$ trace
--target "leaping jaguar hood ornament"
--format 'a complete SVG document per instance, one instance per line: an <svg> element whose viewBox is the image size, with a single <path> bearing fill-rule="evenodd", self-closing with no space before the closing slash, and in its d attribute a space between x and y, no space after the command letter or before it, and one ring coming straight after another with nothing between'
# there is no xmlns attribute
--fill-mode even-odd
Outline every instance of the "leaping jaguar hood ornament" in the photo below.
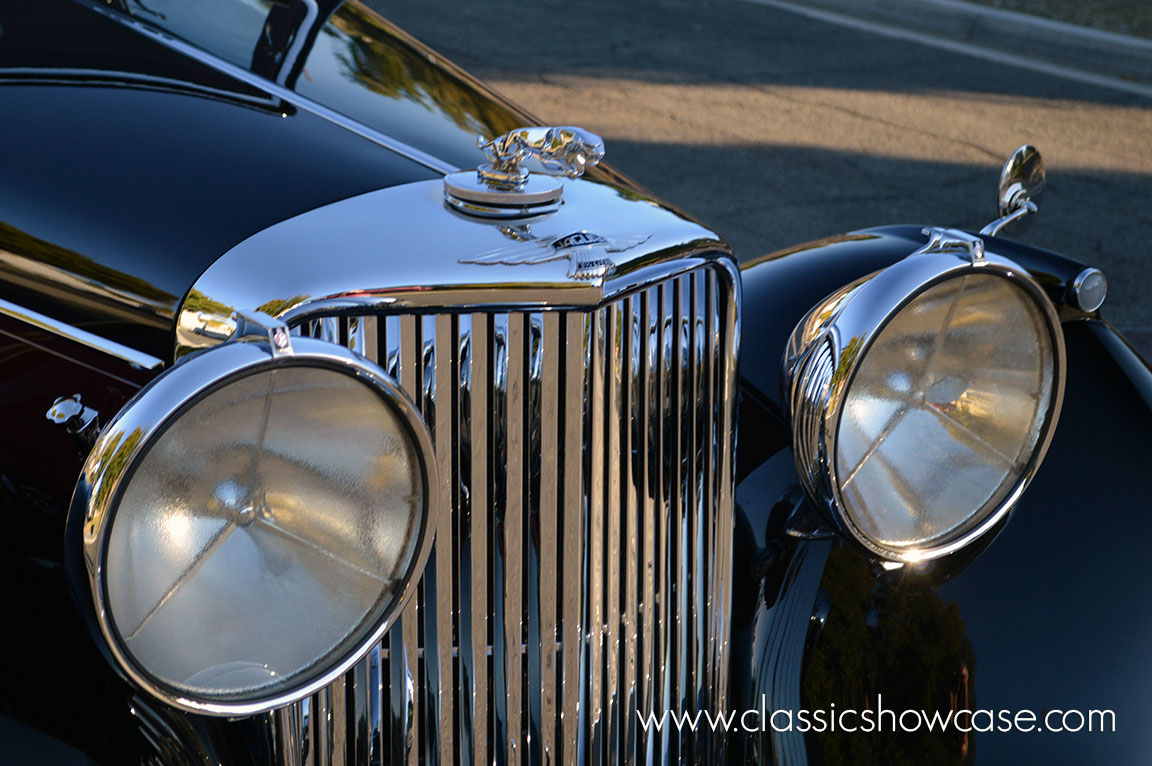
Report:
<svg viewBox="0 0 1152 766"><path fill-rule="evenodd" d="M597 165L605 155L603 139L579 127L524 127L486 141L482 137L477 139L477 146L486 152L490 162L477 168L477 175L491 186L506 185L510 188L521 188L529 177L529 170L521 166L522 162L533 157L547 170L572 178L581 176L587 168Z"/></svg>
<svg viewBox="0 0 1152 766"><path fill-rule="evenodd" d="M477 138L477 146L484 150L489 160L475 169L451 174L444 179L444 199L452 207L466 214L489 218L524 218L553 212L558 208L564 185L557 177L539 173L533 174L521 163L534 158L546 171L569 178L578 178L589 168L598 164L605 154L603 141L600 137L581 128L569 127L522 127L488 140Z"/></svg>

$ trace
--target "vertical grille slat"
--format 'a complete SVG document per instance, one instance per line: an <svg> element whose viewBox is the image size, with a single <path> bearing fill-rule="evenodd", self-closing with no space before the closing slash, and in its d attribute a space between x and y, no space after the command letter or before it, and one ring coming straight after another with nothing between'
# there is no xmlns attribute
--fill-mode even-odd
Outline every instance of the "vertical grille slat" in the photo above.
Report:
<svg viewBox="0 0 1152 766"><path fill-rule="evenodd" d="M604 438L605 410L605 309L599 309L592 316L590 384L590 412L589 430L590 496L588 506L588 534L589 624L590 644L588 665L590 730L588 743L589 765L598 766L603 762L604 740L604 558L604 515L606 503L604 473L604 465L607 460Z"/></svg>
<svg viewBox="0 0 1152 766"><path fill-rule="evenodd" d="M353 724L355 747L353 753L356 763L379 764L383 758L384 737L382 717L383 671L380 647L376 647L357 666L350 674L356 699ZM370 360L386 368L388 353L386 341L386 321L383 317L368 316L361 323L363 330L364 355ZM320 337L332 333L328 320L321 320L319 329Z"/></svg>
<svg viewBox="0 0 1152 766"><path fill-rule="evenodd" d="M375 766L389 763L488 765L719 762L724 752L722 738L643 729L636 714L721 708L727 688L727 612L729 598L736 284L730 271L704 265L590 310L398 314L307 318L296 331L345 345L381 365L415 401L432 433L440 482L436 541L416 593L383 641L337 683L269 717L283 761L308 766Z"/></svg>
<svg viewBox="0 0 1152 766"><path fill-rule="evenodd" d="M690 302L688 334L690 392L686 399L688 412L687 425L690 439L688 464L690 537L687 586L690 619L689 632L692 642L689 687L691 692L690 707L701 710L707 704L704 695L704 654L707 650L705 637L703 581L707 559L703 547L706 540L705 527L707 523L702 494L702 477L704 469L701 453L704 438L700 430L702 346L703 275L695 273L690 276ZM704 737L697 737L693 744L693 761L699 763L704 759Z"/></svg>
<svg viewBox="0 0 1152 766"><path fill-rule="evenodd" d="M586 727L580 716L585 689L581 669L586 650L583 610L586 594L584 575L584 537L585 491L582 451L585 400L586 352L590 347L587 317L572 312L566 317L564 363L564 417L563 484L564 500L563 549L562 650L564 659L562 729L563 764L574 766L579 763L580 745L586 735Z"/></svg>
<svg viewBox="0 0 1152 766"><path fill-rule="evenodd" d="M675 710L685 710L687 643L685 611L686 606L685 515L684 457L685 437L683 428L684 388L684 356L683 333L684 313L683 309L684 293L683 279L677 279L671 283L671 321L669 329L672 357L670 372L672 391L665 420L671 432L670 456L671 476L671 501L670 514L671 534L670 599L672 615L671 626L673 650L672 705ZM678 760L685 760L688 732L680 729L673 753Z"/></svg>
<svg viewBox="0 0 1152 766"><path fill-rule="evenodd" d="M670 544L670 501L669 468L667 459L669 426L664 414L671 396L669 384L670 352L670 341L666 340L666 318L669 305L670 285L656 287L657 310L654 318L656 338L656 397L651 426L656 435L655 453L656 459L655 475L656 481L655 493L657 534L656 547L656 647L661 656L657 659L659 684L654 710L670 710L672 703L672 689L670 681L674 674L673 642L671 637L674 615L671 609L671 599L668 591ZM660 742L656 749L658 756L668 751L671 733L665 728L660 735ZM664 758L658 757L658 762L665 762Z"/></svg>
<svg viewBox="0 0 1152 766"><path fill-rule="evenodd" d="M519 766L522 743L521 733L522 709L522 652L524 619L522 606L523 572L524 503L527 493L525 470L527 459L525 432L525 390L528 349L525 328L525 314L509 315L507 328L506 481L503 542L504 594L504 688L506 703L505 719L506 763L510 766Z"/></svg>
<svg viewBox="0 0 1152 766"><path fill-rule="evenodd" d="M727 700L728 675L727 670L729 606L731 602L732 552L734 475L734 445L726 445L720 451L717 487L719 496L715 508L717 533L713 571L725 573L724 577L715 577L712 613L716 620L715 630L717 653L717 669L713 698L722 701ZM720 410L719 422L725 433L735 433L736 381L736 368L739 337L735 302L727 299L722 307L718 301L717 311L712 318L716 323L717 388L713 402ZM719 337L722 331L730 335L727 347L723 347ZM719 443L724 445L727 439L720 438Z"/></svg>
<svg viewBox="0 0 1152 766"><path fill-rule="evenodd" d="M331 745L329 753L329 762L335 764L343 764L347 762L347 724L348 718L346 710L347 691L345 678L339 678L332 686L330 690L329 704L326 708L328 712L327 724L331 738Z"/></svg>
<svg viewBox="0 0 1152 766"><path fill-rule="evenodd" d="M656 604L656 507L653 496L655 490L653 464L652 414L654 405L654 370L656 362L652 318L652 290L646 290L640 296L640 309L638 337L640 360L639 391L637 421L640 443L637 461L640 471L639 492L643 511L641 551L641 565L643 584L641 627L642 643L640 656L644 676L641 680L640 710L654 710L657 694L659 659L656 655ZM642 744L645 755L652 753L656 735L652 731L648 731Z"/></svg>
<svg viewBox="0 0 1152 766"><path fill-rule="evenodd" d="M383 666L383 660L384 652L381 647L376 647L370 653L368 660L370 704L369 709L369 763L375 766L383 762L386 756L384 723L383 719L384 713L385 674Z"/></svg>
<svg viewBox="0 0 1152 766"><path fill-rule="evenodd" d="M408 602L397 626L393 629L390 645L396 649L390 656L393 709L392 747L394 763L418 766L419 716L420 675L418 665L418 637L421 582L417 587L417 595ZM407 315L399 318L399 380L404 391L417 402L421 401L422 366L418 350L421 346L417 316ZM403 705L398 711L396 704Z"/></svg>
<svg viewBox="0 0 1152 766"><path fill-rule="evenodd" d="M526 386L524 419L526 436L525 477L526 516L525 521L526 563L522 633L525 637L523 660L526 667L525 687L521 692L524 709L521 715L524 728L521 735L523 747L519 756L522 763L539 763L543 723L541 709L543 688L541 652L531 649L543 645L540 609L541 588L546 564L539 532L541 507L540 467L542 418L539 381L542 375L542 324L539 315L527 315L525 371Z"/></svg>
<svg viewBox="0 0 1152 766"><path fill-rule="evenodd" d="M605 733L609 764L619 764L621 731L620 710L621 574L621 523L623 509L620 474L621 460L621 424L623 420L622 353L622 324L620 320L620 303L605 309L607 406L604 425L608 438L605 466L607 481L604 515L607 541L605 553L606 583L605 645L607 726Z"/></svg>
<svg viewBox="0 0 1152 766"><path fill-rule="evenodd" d="M489 397L489 365L491 317L485 314L473 314L471 318L471 390L470 413L471 428L469 536L469 565L465 568L471 581L470 604L470 671L473 763L486 764L490 761L488 753L490 741L488 714L491 707L488 692L488 572L489 500L488 469L488 418L491 411Z"/></svg>
<svg viewBox="0 0 1152 766"><path fill-rule="evenodd" d="M453 626L457 618L453 584L458 576L453 564L457 559L455 538L457 498L457 483L450 478L458 475L454 452L457 438L455 401L459 376L459 367L454 317L446 315L435 316L434 362L437 368L435 379L435 419L433 432L440 483L440 509L436 534L439 542L432 553L436 580L436 616L435 653L433 658L425 657L426 662L435 662L438 667L437 712L435 723L439 730L438 745L439 763L448 766L454 762L455 665L453 655L454 637Z"/></svg>
<svg viewBox="0 0 1152 766"><path fill-rule="evenodd" d="M304 751L307 743L302 724L302 704L288 706L275 711L271 715L271 729L275 740L280 762L285 766L302 766Z"/></svg>
<svg viewBox="0 0 1152 766"><path fill-rule="evenodd" d="M541 752L537 757L541 763L555 764L557 744L557 684L558 660L556 647L558 618L557 611L559 578L563 566L558 554L559 516L559 465L561 389L561 317L554 312L543 316L541 344L542 366L540 388L540 474L539 543L540 556L538 596L539 601L541 686L539 737Z"/></svg>
<svg viewBox="0 0 1152 766"><path fill-rule="evenodd" d="M623 750L626 759L636 752L636 730L638 723L633 712L637 709L637 662L639 618L638 596L639 590L638 556L639 552L639 521L635 453L637 427L639 422L639 412L636 402L640 380L637 364L639 337L637 330L636 301L630 297L624 301L620 333L624 353L622 361L622 415L616 426L622 434L621 462L624 481L621 508L625 527L623 561L624 565L623 654L623 673L621 706Z"/></svg>
<svg viewBox="0 0 1152 766"><path fill-rule="evenodd" d="M715 390L714 382L716 345L714 341L712 319L716 312L716 305L714 293L715 281L710 271L703 274L704 289L703 334L704 338L703 381L704 437L703 497L710 506L715 507L715 461L716 439L714 406ZM711 642L706 653L706 674L704 683L710 688L715 688L716 658L715 642ZM701 587L705 594L702 609L706 615L712 615L713 595L710 590L714 578L709 565L706 582ZM707 518L706 548L710 561L716 549L716 519ZM713 617L707 620L707 630L712 636L716 623Z"/></svg>
<svg viewBox="0 0 1152 766"><path fill-rule="evenodd" d="M331 688L320 690L315 696L315 703L310 705L310 722L311 726L309 756L307 762L309 764L314 764L330 757L330 732L328 726L330 718L330 704Z"/></svg>

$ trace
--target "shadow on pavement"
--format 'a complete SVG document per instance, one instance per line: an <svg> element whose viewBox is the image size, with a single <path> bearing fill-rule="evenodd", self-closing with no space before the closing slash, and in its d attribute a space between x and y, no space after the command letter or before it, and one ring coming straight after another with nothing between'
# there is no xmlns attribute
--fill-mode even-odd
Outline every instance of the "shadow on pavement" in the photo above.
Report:
<svg viewBox="0 0 1152 766"><path fill-rule="evenodd" d="M601 0L573 5L552 0L485 5L439 0L401 5L372 0L385 16L552 124L581 124L603 133L613 165L726 236L742 259L838 232L891 223L946 224L979 227L992 218L1000 162L1020 143L1035 142L1048 158L1048 189L1038 217L1022 241L1060 251L1106 270L1112 285L1105 312L1122 327L1152 327L1152 302L1141 287L1152 280L1146 245L1152 236L1152 101L817 21L749 2L668 0L627 7Z"/></svg>

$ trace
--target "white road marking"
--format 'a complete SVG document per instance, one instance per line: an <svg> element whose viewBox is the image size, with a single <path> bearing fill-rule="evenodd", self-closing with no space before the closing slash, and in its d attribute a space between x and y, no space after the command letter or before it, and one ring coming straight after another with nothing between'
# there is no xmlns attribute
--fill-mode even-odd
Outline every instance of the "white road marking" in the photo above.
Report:
<svg viewBox="0 0 1152 766"><path fill-rule="evenodd" d="M919 30L911 30L859 19L833 12L816 9L781 0L743 0L750 2L780 9L822 21L860 30L887 37L916 43L1026 70L1086 84L1152 98L1152 86L1131 82L1118 78L1085 71L931 35Z"/></svg>

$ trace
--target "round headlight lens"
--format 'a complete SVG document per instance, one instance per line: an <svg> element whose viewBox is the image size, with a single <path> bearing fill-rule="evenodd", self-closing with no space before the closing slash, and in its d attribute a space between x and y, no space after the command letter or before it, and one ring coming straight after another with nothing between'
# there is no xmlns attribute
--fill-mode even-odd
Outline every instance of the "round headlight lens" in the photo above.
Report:
<svg viewBox="0 0 1152 766"><path fill-rule="evenodd" d="M1033 298L1006 279L988 274L970 274L940 283L915 297L881 330L861 362L847 391L837 439L836 478L845 512L858 531L880 546L898 550L921 549L956 536L977 525L1006 499L1037 448L1050 407L1054 370L1052 341L1045 319Z"/></svg>
<svg viewBox="0 0 1152 766"><path fill-rule="evenodd" d="M175 704L216 713L253 712L304 694L323 677L347 665L385 628L417 572L431 532L426 447L403 400L392 396L362 361L340 358L335 365L297 356L289 360L255 365L200 388L160 419L154 419L158 400L172 395L172 380L147 390L108 431L93 454L103 453L105 478L94 485L94 502L106 519L102 533L102 596L105 629L132 671ZM189 360L169 373L195 377L195 368L228 346ZM107 467L122 454L127 465Z"/></svg>
<svg viewBox="0 0 1152 766"><path fill-rule="evenodd" d="M954 243L970 244L969 234L943 232L954 239L942 250L925 249L838 291L813 308L793 332L785 362L791 399L794 454L802 483L819 506L826 509L839 530L884 559L910 562L945 555L975 541L1003 518L1029 482L1045 452L1059 414L1063 394L1064 348L1058 319L1050 300L1026 271L1013 262L975 247L971 251L946 249Z"/></svg>

